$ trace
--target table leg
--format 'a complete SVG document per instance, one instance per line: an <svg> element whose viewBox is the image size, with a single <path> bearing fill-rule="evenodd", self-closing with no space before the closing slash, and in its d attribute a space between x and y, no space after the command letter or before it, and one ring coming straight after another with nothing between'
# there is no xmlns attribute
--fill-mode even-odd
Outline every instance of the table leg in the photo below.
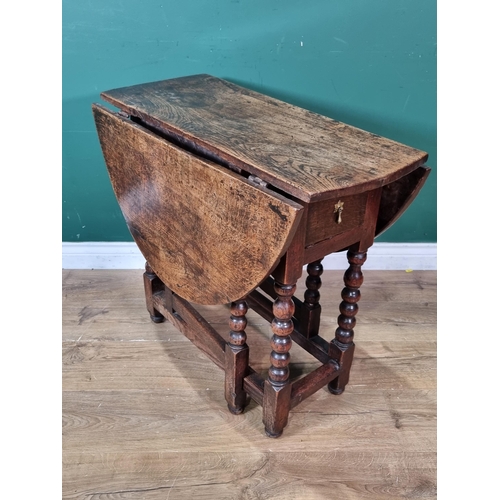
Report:
<svg viewBox="0 0 500 500"><path fill-rule="evenodd" d="M300 310L300 331L305 337L309 338L318 335L319 331L321 311L321 307L319 303L320 298L320 294L319 290L322 284L321 277L323 271L323 267L321 263L322 259L309 263L307 267L306 291L304 293L304 305Z"/></svg>
<svg viewBox="0 0 500 500"><path fill-rule="evenodd" d="M290 356L289 352L292 342L290 335L294 329L292 318L294 311L294 305L292 297L296 289L296 284L282 284L275 282L274 287L277 297L273 305L274 318L271 324L273 335L271 341L272 352L270 357L271 365L268 372L268 378L264 384L263 409L263 419L266 434L270 437L279 437L287 423L290 407L291 385L289 379L289 366Z"/></svg>
<svg viewBox="0 0 500 500"><path fill-rule="evenodd" d="M234 414L238 414L242 413L246 404L246 399L247 395L243 388L243 381L248 372L249 352L249 348L246 342L247 338L245 330L247 323L246 314L248 307L245 300L239 300L231 303L230 329L229 340L225 348L225 397L230 411Z"/></svg>
<svg viewBox="0 0 500 500"><path fill-rule="evenodd" d="M164 321L165 317L156 310L153 305L153 294L164 287L163 283L158 277L150 266L148 262L146 262L145 267L145 271L143 275L145 292L146 302L147 309L150 315L152 321L156 323L160 323Z"/></svg>
<svg viewBox="0 0 500 500"><path fill-rule="evenodd" d="M349 375L355 346L353 341L354 335L354 327L356 323L355 316L358 310L357 302L360 300L360 293L359 289L363 281L363 275L361 271L361 267L366 260L367 256L366 252L357 251L357 247L351 247L346 254L350 265L344 275L344 279L345 287L342 291L341 295L343 299L339 307L340 313L338 317L338 327L335 333L335 338L330 342L329 356L337 361L341 367L341 371L339 376L328 384L328 388L330 392L337 395L342 393L349 380Z"/></svg>

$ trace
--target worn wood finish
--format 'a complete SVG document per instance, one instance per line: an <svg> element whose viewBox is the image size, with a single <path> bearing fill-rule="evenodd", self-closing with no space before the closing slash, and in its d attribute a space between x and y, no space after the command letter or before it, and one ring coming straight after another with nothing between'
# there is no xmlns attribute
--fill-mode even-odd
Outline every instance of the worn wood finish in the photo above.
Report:
<svg viewBox="0 0 500 500"><path fill-rule="evenodd" d="M295 328L290 335L293 341L308 352L317 359L323 363L327 363L330 361L328 344L323 344L321 337L316 336L309 339L304 336L297 328L301 328L299 323L295 320L294 324ZM268 299L257 291L255 291L248 295L248 301L253 309L261 316L270 322L273 320L273 303Z"/></svg>
<svg viewBox="0 0 500 500"><path fill-rule="evenodd" d="M205 74L104 92L103 97L123 110L115 114L98 105L93 106L98 133L114 189L132 235L148 262L144 276L147 309L154 323L168 319L225 372L225 398L231 414L242 413L250 398L260 404L266 435L280 437L288 421L290 410L326 384L335 395L344 391L349 378L354 353L353 332L362 276L360 269L377 232L385 229L406 209L423 185L429 170L420 166L427 157L425 153L261 95ZM321 309L319 302L323 256L348 249L349 268L344 277L345 286L334 340L330 344L320 335ZM256 369L247 340L248 306L271 323L271 354L267 377ZM229 340L225 341L192 304L229 304ZM290 372L292 340L316 359L307 369ZM293 296L304 264L308 264L303 302ZM274 303L256 289L260 288Z"/></svg>
<svg viewBox="0 0 500 500"><path fill-rule="evenodd" d="M291 386L289 376L290 349L292 344L291 335L294 330L294 324L292 319L294 312L294 305L292 297L296 289L296 284L283 284L275 282L274 289L277 296L273 304L273 317L271 324L273 335L271 339L271 352L270 359L271 365L268 372L268 378L264 383L263 419L266 434L270 437L279 437L287 424L290 405Z"/></svg>
<svg viewBox="0 0 500 500"><path fill-rule="evenodd" d="M366 208L367 192L356 195L336 198L332 200L328 200L314 203L309 206L309 215L307 224L305 245L307 247L345 232L359 227L363 224ZM342 205L341 215L339 220L339 214L335 207L339 201Z"/></svg>
<svg viewBox="0 0 500 500"><path fill-rule="evenodd" d="M329 360L328 362L305 376L292 385L290 408L293 408L323 387L337 376L340 369L339 364L332 360Z"/></svg>
<svg viewBox="0 0 500 500"><path fill-rule="evenodd" d="M241 415L233 415L225 409L224 374L168 321L158 325L150 321L144 305L141 270L64 270L63 275L62 308L62 499L67 500L114 499L175 500L237 499L248 500L328 500L334 498L353 500L437 499L436 426L436 336L437 288L435 271L364 271L363 300L356 326L356 350L349 384L341 397L332 397L324 387L290 410L289 422L282 438L270 441L262 431L262 408L253 401ZM263 375L269 367L268 322L249 309L247 332L251 363ZM342 271L324 271L322 278L322 335L329 339L334 336ZM227 306L198 306L198 310L223 337L227 338L229 310ZM308 370L319 365L303 349L292 347L291 373ZM296 295L302 297L306 288L304 279L298 283Z"/></svg>
<svg viewBox="0 0 500 500"><path fill-rule="evenodd" d="M274 279L282 283L294 283L298 282L302 274L302 269L304 258L305 248L305 241L308 217L309 205L305 205L300 223L288 248L286 253L281 258L276 268L271 272Z"/></svg>
<svg viewBox="0 0 500 500"><path fill-rule="evenodd" d="M349 379L350 368L352 363L354 350L355 346L353 341L354 337L354 328L356 324L356 315L358 311L358 304L361 294L359 290L363 282L363 276L361 268L367 257L366 252L359 251L357 247L347 252L347 257L350 265L344 276L345 288L341 292L342 301L339 307L340 313L338 320L338 327L335 332L335 336L330 345L329 356L337 361L341 367L339 376L328 385L329 391L338 396L344 391Z"/></svg>
<svg viewBox="0 0 500 500"><path fill-rule="evenodd" d="M322 284L321 275L323 272L323 267L320 259L307 265L306 291L304 293L304 301L295 317L300 317L299 327L302 334L308 338L315 336L319 334L320 320L321 315L320 294L319 290Z"/></svg>
<svg viewBox="0 0 500 500"><path fill-rule="evenodd" d="M226 169L188 153L137 125L95 104L93 109L101 145L115 193L132 235L141 251L154 271L169 288L185 299L199 304L219 304L231 302L245 295L268 275L288 246L300 220L302 206L254 184Z"/></svg>
<svg viewBox="0 0 500 500"><path fill-rule="evenodd" d="M179 142L204 154L209 154L259 177L274 186L306 202L362 192L387 184L412 171L427 160L426 153L241 87L209 75L195 75L169 80L149 83L103 92L101 97L127 113L169 133Z"/></svg>
<svg viewBox="0 0 500 500"><path fill-rule="evenodd" d="M382 190L382 194L380 204L380 209L378 213L376 231L377 236L393 225L405 211L419 193L430 173L430 168L423 166L393 182L384 186Z"/></svg>
<svg viewBox="0 0 500 500"><path fill-rule="evenodd" d="M225 395L229 410L234 414L238 414L242 412L247 402L247 395L244 389L244 379L247 375L248 371L249 349L246 342L247 338L245 330L247 324L247 320L245 316L248 310L248 306L244 300L239 300L231 304L231 314L229 324L230 328L229 339L225 349L226 358L225 375Z"/></svg>
<svg viewBox="0 0 500 500"><path fill-rule="evenodd" d="M172 293L170 290L166 289L165 291L157 293L153 298L153 303L156 309L179 329L187 338L201 349L215 364L221 368L225 368L225 362L224 353L226 344L224 340L192 306L188 302ZM172 309L172 313L166 305L171 299ZM165 298L169 296L169 301Z"/></svg>
<svg viewBox="0 0 500 500"><path fill-rule="evenodd" d="M245 377L243 381L243 386L244 390L255 402L261 406L263 405L264 379L260 375L249 368L250 374Z"/></svg>

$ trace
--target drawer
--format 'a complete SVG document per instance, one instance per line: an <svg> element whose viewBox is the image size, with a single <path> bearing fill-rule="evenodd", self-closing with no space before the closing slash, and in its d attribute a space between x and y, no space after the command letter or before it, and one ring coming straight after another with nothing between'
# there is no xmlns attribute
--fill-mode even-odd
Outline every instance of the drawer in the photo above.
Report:
<svg viewBox="0 0 500 500"><path fill-rule="evenodd" d="M308 247L346 232L362 226L364 221L367 199L367 192L345 197L335 198L314 203L309 206L309 210L306 231L306 242L305 246Z"/></svg>

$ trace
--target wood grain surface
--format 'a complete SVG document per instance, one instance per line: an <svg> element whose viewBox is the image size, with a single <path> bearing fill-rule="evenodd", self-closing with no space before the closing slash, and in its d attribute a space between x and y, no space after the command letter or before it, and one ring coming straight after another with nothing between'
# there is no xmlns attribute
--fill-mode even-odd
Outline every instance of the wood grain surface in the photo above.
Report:
<svg viewBox="0 0 500 500"><path fill-rule="evenodd" d="M243 177L181 149L137 125L95 104L93 109L102 149L114 190L130 231L140 250L155 272L170 289L187 300L200 304L223 304L239 299L251 291L269 274L289 245L300 220L302 206L264 188L254 185Z"/></svg>
<svg viewBox="0 0 500 500"><path fill-rule="evenodd" d="M262 425L262 408L252 402L242 415L230 414L224 396L224 373L169 323L155 324L150 321L144 300L141 271L65 270L63 274L63 493L63 499L162 499L309 500L352 499L381 500L419 498L436 499L436 271L365 271L356 329L356 347L349 385L341 396L332 396L325 387L292 409L284 436L273 441L265 436ZM325 271L322 275L321 299L322 311L321 334L327 341L335 336L343 271ZM268 371L270 327L260 316L248 310L246 331L250 348L250 362L262 375ZM229 338L229 306L198 306L198 310L225 338ZM297 379L319 365L314 358L294 344L291 350L291 379ZM306 287L301 283L296 294L301 297Z"/></svg>
<svg viewBox="0 0 500 500"><path fill-rule="evenodd" d="M360 193L362 194L339 198L339 202L343 203L340 224L338 221L339 214L335 212L335 205L332 200L321 201L310 205L307 220L305 245L309 246L350 230L362 227L365 214L368 193Z"/></svg>
<svg viewBox="0 0 500 500"><path fill-rule="evenodd" d="M102 92L102 98L130 114L173 135L185 145L195 147L257 176L278 188L304 201L312 201L361 192L382 186L414 170L428 159L426 153L334 120L294 106L208 75L196 75L138 85Z"/></svg>

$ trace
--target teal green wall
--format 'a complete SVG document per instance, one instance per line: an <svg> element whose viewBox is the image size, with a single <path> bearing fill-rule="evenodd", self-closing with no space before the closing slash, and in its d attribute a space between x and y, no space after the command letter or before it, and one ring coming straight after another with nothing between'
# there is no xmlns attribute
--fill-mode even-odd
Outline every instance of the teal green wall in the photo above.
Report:
<svg viewBox="0 0 500 500"><path fill-rule="evenodd" d="M401 219L377 240L392 242L436 242L436 0L430 0L246 0L195 0L182 2L166 0L63 0L63 241L132 241L112 191L102 157L91 113L91 102L100 102L99 93L108 89L198 73L208 73L428 152L432 173L418 198Z"/></svg>

